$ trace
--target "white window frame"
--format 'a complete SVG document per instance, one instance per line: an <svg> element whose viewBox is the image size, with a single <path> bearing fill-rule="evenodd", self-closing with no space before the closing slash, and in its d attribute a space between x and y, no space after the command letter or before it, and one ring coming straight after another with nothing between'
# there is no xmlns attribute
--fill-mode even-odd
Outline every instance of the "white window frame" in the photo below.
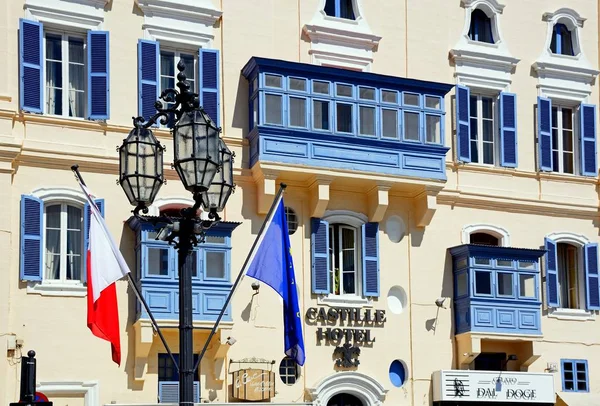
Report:
<svg viewBox="0 0 600 406"><path fill-rule="evenodd" d="M578 248L578 257L579 267L578 271L579 293L579 304L581 308L577 309L564 308L560 307L556 308L548 308L548 317L564 320L574 320L579 321L594 320L594 316L592 312L585 310L585 305L586 301L585 294L585 275L583 249L585 245L591 242L588 238L583 235L567 232L557 232L546 236L550 240L556 244L561 243L568 243ZM560 284L557 288L560 293Z"/></svg>
<svg viewBox="0 0 600 406"><path fill-rule="evenodd" d="M360 264L361 257L359 251L361 247L360 240L360 230L352 226L342 223L329 224L330 237L334 229L335 231L335 226L338 226L338 233L335 240L338 241L339 246L338 250L329 253L330 269L330 273L334 278L331 282L331 289L329 295L336 297L351 297L360 296L362 285L361 281L362 271ZM354 236L354 260L355 266L354 270L355 282L355 294L350 294L342 293L343 287L343 278L344 274L343 269L343 253L342 242L343 230L349 230L353 232ZM334 266L335 262L335 256L337 254L340 266L337 272L340 283L340 294L335 294L335 286L334 282L336 274Z"/></svg>
<svg viewBox="0 0 600 406"><path fill-rule="evenodd" d="M509 232L505 228L495 225L489 224L480 223L476 224L470 224L463 227L462 232L462 244L469 244L470 240L470 235L476 233L486 233L498 238L499 242L499 246L507 247L511 247L510 240L510 236Z"/></svg>
<svg viewBox="0 0 600 406"><path fill-rule="evenodd" d="M42 200L44 204L43 223L43 236L44 240L43 247L45 253L45 240L46 227L45 223L46 211L46 206L54 204L64 203L84 208L87 200L82 191L76 189L60 187L50 187L48 188L42 188L34 190L31 194L36 197ZM37 294L45 296L84 297L87 295L87 288L82 282L74 281L67 283L60 282L56 280L51 281L42 277L42 282L27 282L27 294ZM45 255L44 253L42 261L42 268L45 272ZM82 216L85 216L85 210L83 209Z"/></svg>
<svg viewBox="0 0 600 406"><path fill-rule="evenodd" d="M554 120L552 123L552 129L557 128L558 134L557 138L559 144L556 149L558 152L558 171L551 171L554 173L558 173L564 175L578 176L580 171L579 170L579 130L577 108L573 106L563 105L558 104L558 105L553 104L552 109L557 109L557 118L558 124L555 128ZM563 147L563 140L562 133L563 129L562 124L562 109L570 109L572 113L573 153L573 173L568 173L564 172ZM554 145L552 145L552 154L555 150Z"/></svg>
<svg viewBox="0 0 600 406"><path fill-rule="evenodd" d="M89 91L87 81L89 62L87 56L88 52L87 35L81 31L66 29L55 30L54 29L44 30L43 40L43 81L44 91L43 110L45 115L78 120L85 120L87 115L88 107L88 93ZM69 116L69 67L70 63L69 56L69 37L74 37L81 38L83 42L84 64L84 101L83 116ZM62 58L61 63L62 83L62 110L63 114L53 114L49 113L47 103L47 74L48 72L46 64L47 60L46 39L47 35L61 36L61 54Z"/></svg>
<svg viewBox="0 0 600 406"><path fill-rule="evenodd" d="M368 222L368 218L365 214L344 210L326 211L322 219L328 222L330 226L337 224L352 228L356 231L356 260L357 283L358 286L356 294L341 295L329 294L318 297L318 305L328 305L334 307L340 307L373 306L372 298L369 297L365 298L362 293L362 231L361 227ZM328 255L328 260L331 261L331 259Z"/></svg>
<svg viewBox="0 0 600 406"><path fill-rule="evenodd" d="M490 167L499 166L500 155L499 152L499 130L498 132L499 116L498 99L497 95L488 94L484 92L475 92L470 93L470 97L477 97L477 131L478 137L477 141L478 159L476 163L473 159L471 163ZM494 162L490 164L483 162L483 144L484 146L483 135L482 98L488 98L492 100L492 119L493 141L493 156ZM471 144L471 135L469 132L469 141ZM469 120L470 121L472 117L470 115Z"/></svg>
<svg viewBox="0 0 600 406"><path fill-rule="evenodd" d="M68 206L76 207L81 210L81 235L82 239L81 244L81 264L82 268L80 272L82 277L85 270L83 268L85 251L84 242L84 220L85 212L84 207L70 202L53 202L44 204L43 224L44 240L44 253L42 263L43 274L42 277L43 283L48 284L73 285L83 285L82 280L70 280L66 279L67 252L68 216ZM60 256L59 279L51 279L47 277L46 260L45 252L47 243L46 239L47 229L47 208L51 206L60 206L61 207L60 218Z"/></svg>

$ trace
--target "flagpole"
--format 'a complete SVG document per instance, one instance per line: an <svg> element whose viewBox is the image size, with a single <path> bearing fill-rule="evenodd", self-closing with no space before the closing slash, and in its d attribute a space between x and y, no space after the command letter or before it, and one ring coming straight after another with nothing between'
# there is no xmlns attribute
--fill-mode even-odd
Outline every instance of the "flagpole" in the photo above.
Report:
<svg viewBox="0 0 600 406"><path fill-rule="evenodd" d="M280 183L280 187L264 221L260 229L248 255L229 293L206 341L195 365L193 371L196 372L208 347L210 342L216 331L234 293L239 283L242 279L246 268L263 233L268 221L272 216L283 193L287 186L285 183Z"/></svg>
<svg viewBox="0 0 600 406"><path fill-rule="evenodd" d="M130 271L127 275L127 279L130 287L131 287L138 299L142 304L148 315L151 320L151 323L154 331L156 331L160 338L173 363L179 372L179 366L174 357L149 307L131 276ZM88 187L87 186L81 175L79 171L79 167L76 163L70 167L75 175L77 180L84 186Z"/></svg>

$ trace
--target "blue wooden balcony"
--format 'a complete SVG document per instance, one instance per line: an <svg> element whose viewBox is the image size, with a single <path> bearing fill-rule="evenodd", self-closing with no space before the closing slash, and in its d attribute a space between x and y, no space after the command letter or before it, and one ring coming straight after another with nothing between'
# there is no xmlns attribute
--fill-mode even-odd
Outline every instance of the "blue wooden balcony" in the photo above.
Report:
<svg viewBox="0 0 600 406"><path fill-rule="evenodd" d="M137 236L136 253L136 280L146 301L156 319L164 321L174 321L179 319L178 272L178 258L174 246L162 241L156 240L157 231L152 224L140 222L133 217L128 223ZM232 287L231 278L231 233L240 223L221 222L209 230L205 242L196 247L191 257L195 271L192 278L193 312L193 321L214 321L218 316ZM136 319L150 319L145 309L138 303ZM222 321L231 321L231 312L228 306Z"/></svg>
<svg viewBox="0 0 600 406"><path fill-rule="evenodd" d="M456 334L472 332L502 333L528 335L541 335L541 302L540 259L546 250L513 248L478 245L462 245L449 249L453 259L455 328Z"/></svg>
<svg viewBox="0 0 600 406"><path fill-rule="evenodd" d="M454 85L415 80L344 69L270 59L253 57L241 71L249 83L249 118L250 168L259 162L280 163L421 178L432 180L445 180L445 155L449 149L445 145L445 96Z"/></svg>

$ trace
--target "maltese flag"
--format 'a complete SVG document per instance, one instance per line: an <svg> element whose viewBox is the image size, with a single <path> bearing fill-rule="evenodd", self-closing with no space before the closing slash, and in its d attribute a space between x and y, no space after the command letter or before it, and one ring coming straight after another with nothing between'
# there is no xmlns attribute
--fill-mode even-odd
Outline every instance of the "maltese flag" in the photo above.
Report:
<svg viewBox="0 0 600 406"><path fill-rule="evenodd" d="M128 274L130 271L121 253L115 243L98 208L95 204L91 193L86 186L79 183L88 201L91 210L87 254L87 300L88 304L87 315L87 325L94 335L111 343L113 361L120 366L121 355L118 308L115 282Z"/></svg>

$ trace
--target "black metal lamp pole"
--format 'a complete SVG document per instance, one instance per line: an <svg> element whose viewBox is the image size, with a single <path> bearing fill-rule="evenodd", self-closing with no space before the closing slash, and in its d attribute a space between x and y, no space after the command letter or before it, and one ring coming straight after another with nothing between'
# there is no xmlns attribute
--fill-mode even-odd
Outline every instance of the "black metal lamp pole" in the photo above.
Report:
<svg viewBox="0 0 600 406"><path fill-rule="evenodd" d="M180 336L179 363L179 405L191 406L194 402L194 372L192 292L192 281L194 262L190 258L194 247L205 238L206 231L221 220L219 216L234 188L232 167L234 155L219 136L220 130L199 105L198 94L191 92L185 74L185 66L181 60L178 64L178 90L170 89L164 90L155 105L157 114L147 120L142 117L134 118L134 128L118 149L120 158L120 169L119 182L134 209L134 215L142 221L150 221L161 230L156 238L175 244L178 254L179 302L179 332ZM165 183L163 171L163 156L164 148L155 137L150 127L159 121L164 125L173 123L174 159L173 166L186 189L192 193L195 204L182 210L180 217L161 216L153 218L140 215L140 211L147 214L161 186ZM208 212L208 219L198 217L198 211L201 206ZM168 106L163 108L163 101Z"/></svg>

